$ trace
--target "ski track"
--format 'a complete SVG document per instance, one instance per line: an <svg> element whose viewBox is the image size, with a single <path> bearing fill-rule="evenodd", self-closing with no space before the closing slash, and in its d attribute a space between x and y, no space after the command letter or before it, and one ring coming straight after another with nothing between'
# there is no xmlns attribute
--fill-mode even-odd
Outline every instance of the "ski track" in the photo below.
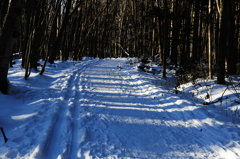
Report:
<svg viewBox="0 0 240 159"><path fill-rule="evenodd" d="M40 154L39 155L40 158L50 159L62 157L60 158L77 158L77 154L76 149L79 149L78 144L77 139L78 141L79 125L78 121L79 119L79 103L81 96L81 75L84 70L92 64L96 62L96 60L92 60L94 61L87 62L82 65L78 66L77 67L70 76L66 83L67 87L62 89L66 89L65 97L63 99L59 104L61 105L54 118L55 119L51 125L48 136Z"/></svg>
<svg viewBox="0 0 240 159"><path fill-rule="evenodd" d="M168 159L179 158L188 159L228 158L235 159L240 158L240 133L237 127L219 114L215 112L208 111L204 106L193 100L171 93L160 83L165 83L154 76L149 76L140 71L138 72L124 59L105 59L101 60L95 59L76 64L73 72L66 72L67 75L58 81L48 90L40 93L45 93L46 99L41 99L43 103L40 110L37 115L32 118L29 125L35 125L34 127L26 126L23 131L24 136L18 135L13 142L22 144L5 155L9 158L66 159L116 159L114 158L125 159L137 158L142 159ZM34 139L30 142L24 142L24 138L32 136L38 136L36 132L44 132L39 135L40 140ZM63 92L64 96L57 96ZM123 68L116 67L120 65Z"/></svg>

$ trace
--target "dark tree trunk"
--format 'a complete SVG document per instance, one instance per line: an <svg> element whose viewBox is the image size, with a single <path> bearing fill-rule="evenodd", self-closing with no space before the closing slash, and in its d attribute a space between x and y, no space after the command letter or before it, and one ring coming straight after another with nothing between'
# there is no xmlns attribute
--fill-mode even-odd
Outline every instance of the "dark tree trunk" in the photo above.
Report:
<svg viewBox="0 0 240 159"><path fill-rule="evenodd" d="M228 20L228 11L227 7L229 2L229 0L223 0L223 5L222 10L220 31L219 42L218 60L217 61L218 68L217 75L217 84L225 84L225 60L227 49L227 34L225 34L229 31L227 30Z"/></svg>
<svg viewBox="0 0 240 159"><path fill-rule="evenodd" d="M164 26L164 41L163 39L164 43L163 56L163 78L166 78L166 64L167 66L166 61L167 57L169 54L169 31L168 26L169 28L168 23L169 25L168 18L168 4L167 2L169 1L165 0L164 1L164 24L163 28Z"/></svg>
<svg viewBox="0 0 240 159"><path fill-rule="evenodd" d="M7 14L8 7L9 1L9 0L1 0L0 5L0 31L3 26L4 22L5 15Z"/></svg>
<svg viewBox="0 0 240 159"><path fill-rule="evenodd" d="M199 35L199 23L200 19L199 21L200 6L200 2L199 0L195 0L195 10L194 25L193 40L193 49L192 60L193 62L197 60L199 56L198 53L199 55L199 38L200 40Z"/></svg>
<svg viewBox="0 0 240 159"><path fill-rule="evenodd" d="M227 73L230 74L235 74L236 72L237 55L237 51L235 41L235 36L239 36L237 35L235 35L235 25L234 20L235 22L234 15L234 4L233 0L229 0L227 8L228 12L228 19L227 17L228 23L228 29L227 29L228 31L226 32L228 37L227 38L227 47L228 51L226 55L227 63Z"/></svg>
<svg viewBox="0 0 240 159"><path fill-rule="evenodd" d="M212 65L212 27L213 29L211 22L212 24L212 6L213 2L212 1L214 0L209 0L208 9L208 15L209 13L208 18L208 68L209 78L211 79L213 78Z"/></svg>
<svg viewBox="0 0 240 159"><path fill-rule="evenodd" d="M14 36L14 34L18 32L19 22L20 16L21 18L22 5L22 1L20 0L14 0L16 1L11 1L11 5L10 3L9 8L10 6L9 11L7 16L6 14L6 21L4 22L0 38L0 91L5 94L9 93L8 92L8 82L7 78L9 63L10 63L10 59L14 45L14 40L16 40Z"/></svg>
<svg viewBox="0 0 240 159"><path fill-rule="evenodd" d="M171 60L175 65L176 68L177 66L177 62L178 50L177 46L178 48L179 34L179 20L180 22L179 17L177 12L178 10L178 5L177 3L179 2L173 1L173 13L174 13L172 25L173 25L172 28L172 38L171 53Z"/></svg>

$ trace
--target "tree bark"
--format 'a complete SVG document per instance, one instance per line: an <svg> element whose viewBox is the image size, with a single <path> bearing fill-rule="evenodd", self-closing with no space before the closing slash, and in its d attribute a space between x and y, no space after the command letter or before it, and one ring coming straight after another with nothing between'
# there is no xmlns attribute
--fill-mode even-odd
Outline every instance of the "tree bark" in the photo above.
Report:
<svg viewBox="0 0 240 159"><path fill-rule="evenodd" d="M200 9L200 2L199 0L195 0L195 10L194 25L193 40L193 49L192 58L192 62L195 62L199 57L199 38L200 40L199 35L199 25L200 19L199 21Z"/></svg>
<svg viewBox="0 0 240 159"><path fill-rule="evenodd" d="M178 4L177 0L173 0L172 4L173 10L173 14L172 31L172 36L171 53L171 60L175 65L176 68L177 66L178 53L178 49L179 33L179 24L178 26L179 21L179 17L177 12L178 10Z"/></svg>
<svg viewBox="0 0 240 159"><path fill-rule="evenodd" d="M164 26L164 41L163 39L164 43L163 56L163 78L166 78L166 66L167 64L166 65L167 60L166 62L167 57L169 54L169 31L168 26L169 28L168 23L169 23L168 20L168 1L166 0L164 0L164 24L163 28Z"/></svg>
<svg viewBox="0 0 240 159"><path fill-rule="evenodd" d="M226 35L227 29L227 14L228 14L227 10L227 6L229 2L228 0L223 0L222 9L221 16L220 14L221 20L220 32L219 41L219 45L218 58L217 63L218 67L217 76L217 84L225 84L225 60L227 49L227 33Z"/></svg>
<svg viewBox="0 0 240 159"><path fill-rule="evenodd" d="M212 67L212 24L211 26L212 18L212 0L209 0L208 11L209 16L208 19L208 66L209 78L211 79L213 78Z"/></svg>
<svg viewBox="0 0 240 159"><path fill-rule="evenodd" d="M227 14L228 18L227 19L228 21L227 26L228 28L226 34L227 32L227 52L226 56L227 62L227 73L231 75L235 74L236 72L237 55L236 50L237 52L235 41L235 36L239 37L237 36L239 35L235 35L235 28L234 9L234 4L233 0L229 0L227 8L228 12Z"/></svg>
<svg viewBox="0 0 240 159"><path fill-rule="evenodd" d="M14 35L17 31L18 33L19 19L21 17L22 5L22 0L14 0L16 1L11 1L11 4L8 6L10 7L8 13L7 13L5 22L4 22L2 30L0 35L0 91L5 94L9 93L8 92L8 88L9 84L7 79L8 69L13 48L15 39Z"/></svg>

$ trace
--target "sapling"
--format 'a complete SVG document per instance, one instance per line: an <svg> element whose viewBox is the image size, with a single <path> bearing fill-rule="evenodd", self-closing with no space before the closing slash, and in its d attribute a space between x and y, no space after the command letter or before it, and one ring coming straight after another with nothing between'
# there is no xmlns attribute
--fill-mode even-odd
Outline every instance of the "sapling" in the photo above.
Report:
<svg viewBox="0 0 240 159"><path fill-rule="evenodd" d="M4 138L4 140L5 144L8 140L8 138L6 136L4 131L2 127L0 127L0 129Z"/></svg>

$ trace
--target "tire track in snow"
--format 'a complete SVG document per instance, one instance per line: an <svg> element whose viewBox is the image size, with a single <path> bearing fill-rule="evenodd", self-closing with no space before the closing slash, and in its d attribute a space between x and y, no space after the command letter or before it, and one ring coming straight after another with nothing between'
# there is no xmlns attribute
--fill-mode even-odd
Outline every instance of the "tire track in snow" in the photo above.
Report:
<svg viewBox="0 0 240 159"><path fill-rule="evenodd" d="M80 91L79 84L80 86L80 77L82 73L90 65L96 62L96 60L91 60L77 66L78 68L73 73L68 80L66 90L65 96L61 103L57 103L61 105L59 109L55 114L54 118L47 137L42 149L42 154L40 154L41 158L50 159L61 157L66 158L76 158L77 154L75 151L78 145L77 141L79 129L78 122L79 105Z"/></svg>
<svg viewBox="0 0 240 159"><path fill-rule="evenodd" d="M81 127L80 122L81 112L80 114L81 109L80 106L82 98L82 87L86 84L82 83L82 79L85 71L89 66L94 65L99 62L95 60L93 61L95 62L91 62L86 65L77 72L81 73L77 76L76 81L78 82L75 82L74 86L76 90L76 93L74 99L74 107L72 113L73 117L72 130L72 136L70 149L69 154L67 158L71 158L73 159L81 157L79 150L81 142L83 142L86 133L84 128Z"/></svg>
<svg viewBox="0 0 240 159"><path fill-rule="evenodd" d="M87 98L88 100L89 94L85 92L91 92L94 87L91 80L86 72L87 71L91 72L93 68L98 68L98 64L102 62L101 60L97 62L96 62L86 69L81 75L80 81L81 85L79 89L81 94L81 100L79 103L81 107L80 108L80 114L79 116L80 120L78 124L82 127L79 129L79 133L76 139L78 139L78 143L73 150L75 151L74 154L78 153L77 154L77 157L75 156L76 157L73 156L72 158L88 158L88 156L90 156L91 151L84 151L88 141L86 140L85 139L90 137L91 135L90 131L88 130L88 126L92 124L93 122L98 121L98 115L102 112L98 112L98 114L92 114L88 113L90 112L88 108L84 106L87 104L90 108L91 106L92 105L99 104L101 105L103 103L96 103L94 100L86 101ZM102 126L100 127L104 127L107 128L105 124L103 123L101 123ZM94 96L93 94L89 95L94 98Z"/></svg>
<svg viewBox="0 0 240 159"><path fill-rule="evenodd" d="M79 129L79 122L78 124L79 118L79 105L80 107L79 101L81 97L80 92L79 86L80 84L80 75L82 74L79 74L76 79L76 81L74 85L74 89L76 90L76 93L73 100L73 106L72 113L73 119L71 127L72 125L72 132L71 145L69 145L69 151L68 158L76 158L77 154L76 150L78 143L78 139L77 141ZM82 70L81 71L81 72L85 70L86 69Z"/></svg>
<svg viewBox="0 0 240 159"><path fill-rule="evenodd" d="M74 73L70 78L68 81L68 85L66 89L67 89L65 95L66 95L65 99L63 99L62 103L58 103L61 104L61 105L59 109L55 114L55 118L52 125L51 129L47 138L46 143L43 149L43 158L48 159L56 158L59 157L54 155L64 153L62 152L64 148L63 142L60 142L61 135L63 134L62 130L63 132L64 127L68 127L69 121L66 121L70 119L66 119L66 115L69 110L68 103L74 95L76 91L72 91L73 86L72 84L74 80L74 79L77 75L77 73L75 71Z"/></svg>

